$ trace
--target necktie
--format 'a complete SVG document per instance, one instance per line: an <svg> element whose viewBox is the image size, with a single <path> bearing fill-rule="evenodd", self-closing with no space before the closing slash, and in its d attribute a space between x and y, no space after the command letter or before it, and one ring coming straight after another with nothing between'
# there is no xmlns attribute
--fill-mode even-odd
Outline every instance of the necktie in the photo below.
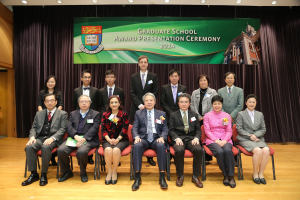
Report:
<svg viewBox="0 0 300 200"><path fill-rule="evenodd" d="M85 87L83 88L85 92L85 90L88 90L90 89L90 87Z"/></svg>
<svg viewBox="0 0 300 200"><path fill-rule="evenodd" d="M187 134L189 130L187 119L186 111L182 112L184 113L183 118L184 126L184 130Z"/></svg>
<svg viewBox="0 0 300 200"><path fill-rule="evenodd" d="M230 97L231 92L231 88L229 86L228 91L229 89L228 97Z"/></svg>
<svg viewBox="0 0 300 200"><path fill-rule="evenodd" d="M177 86L172 86L173 88L173 94L174 104L176 104L176 100L177 90L176 91Z"/></svg>
<svg viewBox="0 0 300 200"><path fill-rule="evenodd" d="M148 141L151 143L153 140L153 131L152 122L151 111L148 111L148 120L147 118L148 122L148 128L147 132L148 136Z"/></svg>
<svg viewBox="0 0 300 200"><path fill-rule="evenodd" d="M112 88L109 88L109 99L112 95Z"/></svg>
<svg viewBox="0 0 300 200"><path fill-rule="evenodd" d="M145 86L145 74L142 74L142 80L143 90Z"/></svg>
<svg viewBox="0 0 300 200"><path fill-rule="evenodd" d="M52 120L51 119L51 112L49 112L48 115L48 121Z"/></svg>

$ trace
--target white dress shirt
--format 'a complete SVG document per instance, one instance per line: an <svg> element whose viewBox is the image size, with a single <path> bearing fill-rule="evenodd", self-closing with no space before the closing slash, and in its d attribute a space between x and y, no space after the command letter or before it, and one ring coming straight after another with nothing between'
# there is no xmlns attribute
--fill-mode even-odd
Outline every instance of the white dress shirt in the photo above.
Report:
<svg viewBox="0 0 300 200"><path fill-rule="evenodd" d="M231 93L232 93L234 85L233 84L230 88L231 88ZM226 85L227 91L229 94L229 87L227 86Z"/></svg>
<svg viewBox="0 0 300 200"><path fill-rule="evenodd" d="M147 81L146 83L147 78L148 70L144 73L142 73L140 70L140 75L141 81L142 83L142 74L146 74L145 75L144 77L145 83L145 87L147 85ZM141 104L137 107L139 108L144 105L142 104Z"/></svg>
<svg viewBox="0 0 300 200"><path fill-rule="evenodd" d="M83 88L87 88L83 86L82 85L83 94L84 95L86 95L90 97L89 95L90 93L90 89L88 90L84 90ZM88 87L91 88L90 85Z"/></svg>
<svg viewBox="0 0 300 200"><path fill-rule="evenodd" d="M173 85L171 82L171 89L173 93L174 88L173 90L173 86L176 86L176 94L178 90L178 83L177 85Z"/></svg>
<svg viewBox="0 0 300 200"><path fill-rule="evenodd" d="M255 110L252 111L248 110L248 107L247 110L252 122L254 125L254 116Z"/></svg>
<svg viewBox="0 0 300 200"><path fill-rule="evenodd" d="M115 87L115 83L112 87L109 87L107 84L107 89L108 95L109 97L109 88L112 88L112 95L113 95Z"/></svg>
<svg viewBox="0 0 300 200"><path fill-rule="evenodd" d="M153 133L155 133L156 135L157 131L156 133L155 123L154 108L151 110L150 109L151 114L151 118ZM148 126L148 122L149 110L146 109L147 113L147 124ZM148 130L148 127L147 128Z"/></svg>

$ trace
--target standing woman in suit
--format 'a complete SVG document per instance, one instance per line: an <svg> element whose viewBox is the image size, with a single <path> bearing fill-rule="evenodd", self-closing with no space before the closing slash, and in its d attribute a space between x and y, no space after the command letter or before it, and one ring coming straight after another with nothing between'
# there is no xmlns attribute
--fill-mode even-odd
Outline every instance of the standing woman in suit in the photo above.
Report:
<svg viewBox="0 0 300 200"><path fill-rule="evenodd" d="M257 101L257 97L253 94L251 94L246 97L246 101L247 109L238 113L237 119L236 126L238 133L237 139L239 140L239 144L245 148L248 151L254 153L252 158L253 162L253 181L257 184L267 184L263 174L269 160L270 152L268 146L265 142L264 137L263 137L266 131L265 123L263 114L260 112L255 110L256 105Z"/></svg>
<svg viewBox="0 0 300 200"><path fill-rule="evenodd" d="M108 172L105 181L105 185L113 184L117 184L117 170L121 157L121 152L129 145L128 134L127 136L129 123L127 113L122 111L123 107L122 103L119 97L114 95L108 99L109 104L107 108L107 112L104 112L102 117L101 128L102 138L102 143L104 150L105 161L107 166ZM111 168L113 163L113 169Z"/></svg>
<svg viewBox="0 0 300 200"><path fill-rule="evenodd" d="M47 94L54 94L56 98L57 102L57 103L56 107L60 110L62 110L63 106L63 99L62 94L59 89L57 84L57 80L55 76L51 75L49 75L45 81L44 88L44 89L40 91L38 98L38 111L43 111L41 110L47 109L44 103L44 95ZM55 153L52 154L51 160L52 166L57 166L57 164L55 158L57 155L56 151Z"/></svg>
<svg viewBox="0 0 300 200"><path fill-rule="evenodd" d="M212 98L213 111L207 113L204 117L204 128L206 136L206 139L203 141L212 152L215 158L217 158L217 162L224 175L223 184L232 188L236 187L236 183L234 179L234 159L232 151L232 139L231 141L232 133L231 118L229 114L222 111L223 99L221 96L217 95Z"/></svg>
<svg viewBox="0 0 300 200"><path fill-rule="evenodd" d="M56 97L57 103L56 107L61 110L62 110L63 106L63 99L62 94L59 89L57 84L57 80L55 76L51 75L50 76L49 75L45 81L44 88L44 89L40 91L38 99L38 111L40 111L46 109L43 98L45 94L54 94Z"/></svg>
<svg viewBox="0 0 300 200"><path fill-rule="evenodd" d="M208 87L209 83L209 79L207 75L203 74L199 76L198 81L200 88L193 91L191 99L191 110L195 112L198 116L200 127L203 125L203 119L205 114L213 110L211 100L213 97L217 95L217 94L216 90L212 89L213 88ZM209 164L209 161L211 161L213 157L207 154L205 156L206 160L206 164Z"/></svg>

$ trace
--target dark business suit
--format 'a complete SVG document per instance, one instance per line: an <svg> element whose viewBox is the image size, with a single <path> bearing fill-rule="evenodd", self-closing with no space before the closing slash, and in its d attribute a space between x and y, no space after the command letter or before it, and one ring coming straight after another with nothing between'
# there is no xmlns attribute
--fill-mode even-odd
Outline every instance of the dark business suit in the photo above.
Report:
<svg viewBox="0 0 300 200"><path fill-rule="evenodd" d="M90 106L90 109L92 109L96 111L98 111L99 107L99 90L97 88L90 86L89 98L90 97L92 101L92 102ZM79 109L78 100L78 99L82 94L83 96L83 90L82 86L75 89L74 88L73 99L73 109L75 110Z"/></svg>
<svg viewBox="0 0 300 200"><path fill-rule="evenodd" d="M175 152L175 164L178 177L183 175L184 163L184 157L185 149L190 150L193 154L193 174L197 177L199 176L201 171L202 151L201 144L200 146L201 131L198 120L198 115L192 111L188 111L188 120L189 130L187 134L184 130L184 124L182 116L180 110L177 111L170 114L170 125L169 134L171 138ZM175 138L179 138L183 141L183 145L176 145ZM200 143L197 145L192 145L192 140L197 137Z"/></svg>
<svg viewBox="0 0 300 200"><path fill-rule="evenodd" d="M178 96L182 93L187 93L187 89L186 86L180 85L178 84L177 92L176 97L176 103L174 103L173 93L171 84L166 84L168 85L163 85L161 91L160 99L163 110L164 111L166 112L168 124L169 126L170 121L169 121L171 113L176 111L179 110L178 102L179 100Z"/></svg>
<svg viewBox="0 0 300 200"><path fill-rule="evenodd" d="M157 133L153 133L153 140L151 143L147 140L148 136L147 131L147 109L143 109L137 111L135 116L132 130L133 138L139 137L141 138L141 142L134 144L132 152L133 154L133 162L135 171L141 171L142 159L143 154L145 150L151 149L156 150L159 169L161 171L165 171L166 167L166 153L167 143L168 129L167 125L166 120L161 123L157 123L155 119L160 119L161 115L166 118L165 112L158 110L154 109L154 120L155 128ZM156 140L161 137L163 137L165 142L163 143L158 143Z"/></svg>
<svg viewBox="0 0 300 200"><path fill-rule="evenodd" d="M85 138L87 143L83 144L79 147L70 147L66 145L66 141L59 147L57 151L59 162L61 169L61 173L65 174L64 173L70 170L69 155L72 151L77 149L76 156L78 160L78 164L80 165L80 173L81 175L86 173L86 168L88 160L88 151L91 149L99 146L99 139L98 132L100 124L100 113L94 110L90 109L87 114L83 120L83 128L80 134L78 131L79 122L81 117L80 110L76 110L71 112L69 121L67 125L67 130L68 136L74 139L74 135L81 135ZM87 120L89 120L92 119L94 123L87 123Z"/></svg>
<svg viewBox="0 0 300 200"><path fill-rule="evenodd" d="M142 97L147 93L153 93L157 98L158 92L158 80L157 75L148 71L147 78L145 82L145 86L143 90L143 88L140 73L140 71L131 76L130 89L131 96L133 103L132 101L130 112L130 116L133 117L135 116L135 112L140 109L137 107L141 104L144 104Z"/></svg>
<svg viewBox="0 0 300 200"><path fill-rule="evenodd" d="M108 103L108 94L107 85L99 90L99 100L100 114L101 119L103 114L103 113L107 111ZM124 106L125 104L125 99L124 90L121 88L117 86L115 86L113 93L113 95L119 96L120 99L123 104Z"/></svg>
<svg viewBox="0 0 300 200"><path fill-rule="evenodd" d="M30 131L29 139L34 136L37 142L32 144L33 145L26 146L25 150L26 152L26 157L28 165L28 171L37 171L37 167L36 163L37 161L37 157L36 152L41 150L42 156L42 168L41 173L47 173L49 164L52 154L52 150L63 142L63 136L66 132L67 120L67 112L57 109L55 111L52 117L51 121L50 130L48 131L49 128L46 128L48 119L47 116L47 109L45 109L36 113L32 127ZM56 139L49 145L43 145L43 142L50 137L54 137Z"/></svg>

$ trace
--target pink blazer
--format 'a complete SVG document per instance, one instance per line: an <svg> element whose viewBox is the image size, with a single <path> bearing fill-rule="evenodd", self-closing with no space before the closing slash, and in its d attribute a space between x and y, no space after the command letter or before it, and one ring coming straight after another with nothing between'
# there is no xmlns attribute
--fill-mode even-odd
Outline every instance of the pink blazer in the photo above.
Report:
<svg viewBox="0 0 300 200"><path fill-rule="evenodd" d="M227 141L227 143L232 143L231 136L232 138L232 133L231 118L229 114L222 111L218 113L213 110L213 111L207 113L204 117L204 130L206 135L206 139L202 142L207 144L208 145L212 143L215 143L215 140L221 139ZM224 117L228 119L228 125L223 125L223 121Z"/></svg>

